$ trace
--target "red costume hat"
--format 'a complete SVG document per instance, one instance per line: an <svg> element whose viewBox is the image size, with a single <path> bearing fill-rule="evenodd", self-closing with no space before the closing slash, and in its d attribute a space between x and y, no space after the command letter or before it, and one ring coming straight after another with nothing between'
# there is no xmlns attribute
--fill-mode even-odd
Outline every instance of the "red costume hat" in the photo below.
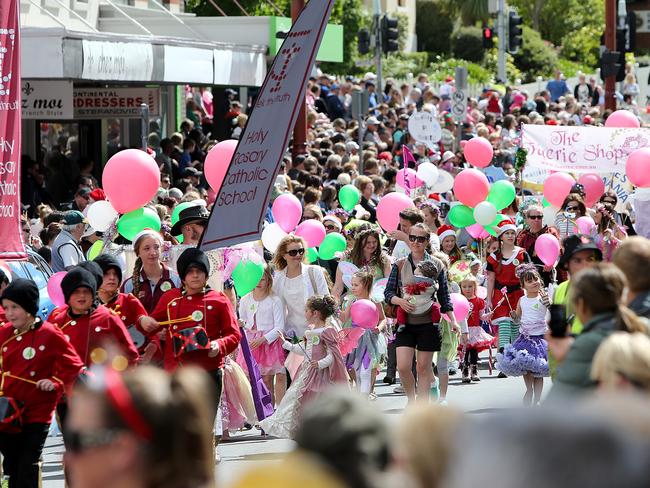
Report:
<svg viewBox="0 0 650 488"><path fill-rule="evenodd" d="M507 231L512 231L517 232L517 228L513 221L509 219L505 219L499 223L498 226L498 232L499 236L500 236Z"/></svg>
<svg viewBox="0 0 650 488"><path fill-rule="evenodd" d="M443 241L446 237L450 237L451 236L456 237L456 233L453 227L452 227L448 225L443 225L438 229L437 233L440 240L441 241Z"/></svg>

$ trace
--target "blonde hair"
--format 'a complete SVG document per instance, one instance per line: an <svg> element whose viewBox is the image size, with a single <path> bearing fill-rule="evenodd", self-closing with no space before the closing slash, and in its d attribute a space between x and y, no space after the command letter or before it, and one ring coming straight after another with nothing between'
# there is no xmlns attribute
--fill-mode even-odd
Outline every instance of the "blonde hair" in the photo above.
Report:
<svg viewBox="0 0 650 488"><path fill-rule="evenodd" d="M361 283L361 284L365 291L369 294L371 293L374 280L372 273L365 271L361 270L354 273L352 276L353 279L358 279Z"/></svg>
<svg viewBox="0 0 650 488"><path fill-rule="evenodd" d="M646 334L638 332L634 333L616 332L603 341L593 358L591 373L591 378L599 382L609 389L615 388L621 377L646 393L650 393L650 339Z"/></svg>
<svg viewBox="0 0 650 488"><path fill-rule="evenodd" d="M474 295L476 295L478 287L478 282L475 276L471 274L465 276L459 281L459 285L461 288L461 294L462 292L462 285L464 282L468 282L473 284L474 291Z"/></svg>
<svg viewBox="0 0 650 488"><path fill-rule="evenodd" d="M306 255L307 247L306 243L303 238L295 235L288 235L281 240L278 246L272 261L273 266L277 270L284 270L287 266L287 262L284 256L287 252L287 249L290 244L296 243L300 243L305 250L305 254L303 256L303 263L307 264L306 263Z"/></svg>
<svg viewBox="0 0 650 488"><path fill-rule="evenodd" d="M263 266L263 275L262 279L266 278L267 282L267 286L266 287L265 292L268 296L272 295L273 279L273 271L271 267L267 262Z"/></svg>

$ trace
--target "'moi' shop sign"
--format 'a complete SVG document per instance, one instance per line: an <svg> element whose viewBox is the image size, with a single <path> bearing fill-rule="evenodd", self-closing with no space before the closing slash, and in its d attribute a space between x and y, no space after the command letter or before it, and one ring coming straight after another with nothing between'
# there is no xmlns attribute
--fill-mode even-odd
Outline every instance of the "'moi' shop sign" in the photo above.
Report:
<svg viewBox="0 0 650 488"><path fill-rule="evenodd" d="M201 239L200 246L204 251L259 239L271 192L284 153L304 99L307 80L324 33L334 0L313 0L308 2L293 25L275 59L256 100L255 105L227 171L213 207L209 222Z"/></svg>

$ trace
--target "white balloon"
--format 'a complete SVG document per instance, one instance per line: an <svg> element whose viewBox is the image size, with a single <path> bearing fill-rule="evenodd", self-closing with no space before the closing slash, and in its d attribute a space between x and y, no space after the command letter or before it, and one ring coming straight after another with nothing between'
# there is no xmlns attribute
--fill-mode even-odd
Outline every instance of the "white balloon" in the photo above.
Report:
<svg viewBox="0 0 650 488"><path fill-rule="evenodd" d="M543 209L543 224L549 226L554 226L556 217L559 210L559 209L556 208L552 206L548 206Z"/></svg>
<svg viewBox="0 0 650 488"><path fill-rule="evenodd" d="M264 228L261 238L262 238L262 242L265 248L272 253L275 253L279 244L284 237L288 235L277 223L272 223Z"/></svg>
<svg viewBox="0 0 650 488"><path fill-rule="evenodd" d="M487 201L483 201L476 205L473 212L473 215L476 222L484 226L488 226L495 220L497 213L496 207L492 203Z"/></svg>
<svg viewBox="0 0 650 488"><path fill-rule="evenodd" d="M425 182L427 186L431 187L437 182L439 175L439 171L437 167L433 164L428 162L424 162L419 165L417 171L417 178L418 178Z"/></svg>
<svg viewBox="0 0 650 488"><path fill-rule="evenodd" d="M442 170L438 170L438 177L430 189L432 192L439 193L444 193L450 191L453 187L454 182L454 178L449 172Z"/></svg>
<svg viewBox="0 0 650 488"><path fill-rule="evenodd" d="M118 219L119 215L117 211L113 207L109 201L105 200L101 200L94 203L89 207L87 217L88 221L92 228L99 232L106 232L113 223Z"/></svg>

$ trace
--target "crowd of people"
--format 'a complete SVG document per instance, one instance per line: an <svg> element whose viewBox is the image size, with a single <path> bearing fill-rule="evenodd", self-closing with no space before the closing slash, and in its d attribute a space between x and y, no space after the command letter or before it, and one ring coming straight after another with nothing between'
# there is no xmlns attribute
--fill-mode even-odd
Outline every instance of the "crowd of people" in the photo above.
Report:
<svg viewBox="0 0 650 488"><path fill-rule="evenodd" d="M201 172L206 154L216 142L209 128L228 123L228 134L238 138L246 124L241 105L232 93L227 119L207 123L198 116L202 97L188 97L188 119L167 139L151 134L152 152L161 169L160 189L150 205L164 223L160 232L144 229L130 243L121 237L92 260L87 251L105 235L88 225L88 206L106 198L89 161L79 161L77 184L56 196L48 194L46 172L66 156L61 153L48 162L23 161L23 242L65 276L60 284L66 302L46 317L39 317L39 291L35 284L0 271L3 324L0 328L1 410L0 446L10 487L38 487L39 459L55 411L66 445L66 476L71 486L213 486L213 444L235 432L256 426L271 436L294 438L300 448L277 469L286 476L295 461L322 478L320 486L381 486L380 474L397 464L416 486L471 486L482 478L483 461L475 472L461 468L489 450L491 473L510 473L505 486L520 486L536 473L554 473L532 462L545 456L539 446L518 454L512 450L530 436L552 440L566 455L553 456L560 464L572 458L573 449L609 447L597 454L632 488L647 479L648 436L629 426L642 412L605 424L596 408L587 416L527 413L508 422L472 424L458 412L415 403L454 404L448 376L460 375L462 385L480 381L485 368L523 378L522 401L526 407L542 403L544 387L551 386L547 402L587 401L601 390L646 398L650 390L650 240L636 233L634 212L619 205L617 193L607 189L591 207L585 203L585 189L576 183L556 216L549 220L541 196L521 188L516 153L522 124L599 125L608 117L594 87L581 78L572 95L558 74L545 90L532 96L509 86L503 94L489 88L470 102L459 132L449 109L455 81L450 76L436 94L425 73L412 85L389 81L377 88L374 74L340 80L324 74L310 79L307 91L307 153L284 158L271 195L266 224L275 222L271 203L282 194L291 193L303 204L302 220L321 221L327 234L341 234L348 247L331 260L312 255L305 239L291 233L275 246L254 245L263 264L263 275L253 290L239 297L222 264L197 248L215 196ZM398 178L406 148L416 157L412 168L429 161L451 179L467 166L460 140L484 136L495 148L492 166L519 187L493 237L475 238L448 219L456 200L452 190L402 187ZM376 381L395 386L413 408L403 419L396 444L373 405ZM399 228L386 233L378 223L377 204L390 192L406 193L414 204L399 214ZM410 115L425 110L439 119L443 135L434 148L417 141L407 129ZM362 127L350 116L351 90L357 86L369 91L370 109ZM536 252L536 240L545 234L556 240L562 252L556 265L545 265ZM351 211L341 208L339 188L355 184L361 199ZM377 322L361 329L353 308L370 300ZM579 233L577 219L591 215L595 224L589 235ZM357 398L326 392L335 385L358 391ZM135 262L128 264L118 253L125 247L134 252ZM619 446L635 456L607 458ZM584 485L605 482L585 474ZM240 486L255 486L255 472ZM589 446L591 432L603 434ZM171 247L182 250L173 263ZM535 483L556 483L540 475ZM188 203L172 220L176 206Z"/></svg>

